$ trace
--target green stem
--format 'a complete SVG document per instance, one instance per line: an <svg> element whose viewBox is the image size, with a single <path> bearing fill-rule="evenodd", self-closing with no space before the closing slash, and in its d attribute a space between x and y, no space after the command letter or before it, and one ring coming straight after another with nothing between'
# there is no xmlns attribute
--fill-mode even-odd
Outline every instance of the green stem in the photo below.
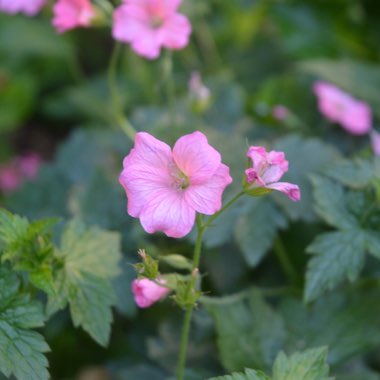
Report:
<svg viewBox="0 0 380 380"><path fill-rule="evenodd" d="M163 77L165 88L167 100L169 108L170 118L170 123L173 128L175 125L175 87L173 79L173 58L171 50L167 50L165 55L163 59Z"/></svg>
<svg viewBox="0 0 380 380"><path fill-rule="evenodd" d="M274 246L274 250L277 257L285 274L286 274L289 280L293 283L297 281L297 273L288 257L287 253L280 237L278 237L275 242Z"/></svg>
<svg viewBox="0 0 380 380"><path fill-rule="evenodd" d="M183 380L184 372L186 361L186 355L188 342L190 333L190 329L191 321L194 305L193 305L186 308L181 339L180 349L178 362L177 375L177 380ZM197 224L198 234L196 244L194 250L193 263L192 267L193 271L199 267L200 258L201 254L202 241L205 229L205 226L202 226L202 222L201 215L197 214ZM193 276L192 285L195 286L195 276Z"/></svg>
<svg viewBox="0 0 380 380"><path fill-rule="evenodd" d="M113 114L113 118L118 125L131 140L134 141L136 131L130 123L126 118L123 113L123 109L119 94L116 75L117 69L117 64L121 54L122 50L122 45L117 42L112 53L109 65L108 72L108 84L110 92L111 98L111 102Z"/></svg>
<svg viewBox="0 0 380 380"><path fill-rule="evenodd" d="M241 192L237 194L229 201L216 213L210 217L204 225L203 227L204 229L211 225L214 220L222 213L228 208L236 201L242 196L245 194L243 190L242 192Z"/></svg>

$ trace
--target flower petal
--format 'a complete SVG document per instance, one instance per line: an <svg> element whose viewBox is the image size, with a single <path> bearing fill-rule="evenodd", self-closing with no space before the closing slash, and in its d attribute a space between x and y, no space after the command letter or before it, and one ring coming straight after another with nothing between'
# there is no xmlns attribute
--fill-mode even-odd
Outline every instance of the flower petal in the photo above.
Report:
<svg viewBox="0 0 380 380"><path fill-rule="evenodd" d="M205 183L198 185L193 185L188 188L185 193L185 198L188 204L196 210L197 212L208 215L212 215L222 208L222 195L225 189L232 181L228 166L221 164L212 177Z"/></svg>
<svg viewBox="0 0 380 380"><path fill-rule="evenodd" d="M201 184L210 179L219 167L221 163L221 156L214 148L209 145L206 136L197 130L196 132L184 136L178 139L173 149L173 157L178 167L183 173L189 177L191 186Z"/></svg>
<svg viewBox="0 0 380 380"><path fill-rule="evenodd" d="M170 168L174 163L171 156L171 151L169 146L145 132L136 133L135 146L127 157L123 160L123 170L119 178L120 183L124 188L126 192L128 200L128 213L134 217L139 217L142 209L150 199L156 197L156 193L166 189L170 186L172 180L170 176Z"/></svg>
<svg viewBox="0 0 380 380"><path fill-rule="evenodd" d="M170 49L181 49L187 46L192 29L188 18L183 15L179 14L175 14L167 19L164 24L160 30L160 37L162 45L163 46Z"/></svg>
<svg viewBox="0 0 380 380"><path fill-rule="evenodd" d="M266 189L267 188L279 191L283 193L288 196L291 200L295 201L299 201L301 198L301 193L299 187L297 185L285 182L278 182L266 186Z"/></svg>
<svg viewBox="0 0 380 380"><path fill-rule="evenodd" d="M140 221L145 231L151 233L158 231L164 232L169 237L179 238L188 234L191 230L195 221L195 211L185 200L183 194L174 189L167 189L158 192L154 198L150 199L143 209L140 215Z"/></svg>

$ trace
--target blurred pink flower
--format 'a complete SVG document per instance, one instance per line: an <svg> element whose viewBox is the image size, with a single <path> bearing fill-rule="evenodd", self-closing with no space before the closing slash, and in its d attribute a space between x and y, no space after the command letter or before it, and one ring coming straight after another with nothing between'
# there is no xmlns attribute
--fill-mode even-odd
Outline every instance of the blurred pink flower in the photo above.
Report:
<svg viewBox="0 0 380 380"><path fill-rule="evenodd" d="M54 16L52 22L53 25L60 34L68 30L73 29L79 27L87 27L91 25L91 21L96 15L95 9L89 0L58 0L53 7L53 12Z"/></svg>
<svg viewBox="0 0 380 380"><path fill-rule="evenodd" d="M122 4L115 10L114 15L113 37L118 40L131 44L133 50L138 54L149 59L154 59L159 56L161 47L172 49L183 49L188 43L191 32L191 25L187 17L176 12L182 0L124 0Z"/></svg>
<svg viewBox="0 0 380 380"><path fill-rule="evenodd" d="M256 195L262 193L261 189L277 190L285 194L293 201L299 201L301 197L300 189L297 185L285 182L278 182L284 173L288 171L288 162L285 158L284 152L271 151L268 153L264 147L252 146L248 149L247 155L252 161L252 167L245 170L246 178L246 190Z"/></svg>
<svg viewBox="0 0 380 380"><path fill-rule="evenodd" d="M275 119L280 120L280 121L285 119L289 116L289 112L288 108L282 105L275 105L272 110L272 114Z"/></svg>
<svg viewBox="0 0 380 380"><path fill-rule="evenodd" d="M31 153L21 156L16 157L5 165L0 166L0 191L5 193L9 193L15 190L21 186L26 179L33 179L37 176L39 168L41 164L41 159L39 155Z"/></svg>
<svg viewBox="0 0 380 380"><path fill-rule="evenodd" d="M135 145L128 156L124 159L122 172L119 179L126 192L128 200L127 210L130 216L139 218L142 225L146 232L151 233L161 231L170 237L180 238L188 234L194 225L196 212L211 215L218 211L222 205L222 195L224 190L232 181L229 172L229 168L221 162L221 156L214 148L209 145L206 136L197 130L196 132L183 136L176 141L172 152L168 145L145 132L136 133Z"/></svg>
<svg viewBox="0 0 380 380"><path fill-rule="evenodd" d="M372 130L370 135L372 147L373 151L376 156L380 156L380 133L374 130Z"/></svg>
<svg viewBox="0 0 380 380"><path fill-rule="evenodd" d="M355 135L359 135L368 133L372 126L372 114L371 109L367 103L357 100L337 87L329 83L319 81L314 84L313 89L318 98L318 106L321 113L330 121L338 123L350 133Z"/></svg>
<svg viewBox="0 0 380 380"><path fill-rule="evenodd" d="M32 16L36 15L47 2L47 0L0 0L0 12L2 12L10 14L23 13L28 16Z"/></svg>
<svg viewBox="0 0 380 380"><path fill-rule="evenodd" d="M5 193L9 193L17 189L22 183L22 178L16 167L10 165L8 166L0 167L0 191L4 192Z"/></svg>
<svg viewBox="0 0 380 380"><path fill-rule="evenodd" d="M159 285L155 282L145 278L141 279L137 279L133 280L132 285L132 290L136 304L141 308L147 308L162 298L166 297L170 291L170 289ZM165 284L165 280L156 280L163 285Z"/></svg>
<svg viewBox="0 0 380 380"><path fill-rule="evenodd" d="M203 84L200 73L197 71L195 71L191 73L190 79L188 84L189 90L191 95L194 99L203 103L209 101L211 94L210 89Z"/></svg>
<svg viewBox="0 0 380 380"><path fill-rule="evenodd" d="M41 164L41 158L39 155L32 153L21 156L20 156L16 158L16 165L18 168L20 175L28 179L32 179L35 178L38 172L39 168Z"/></svg>

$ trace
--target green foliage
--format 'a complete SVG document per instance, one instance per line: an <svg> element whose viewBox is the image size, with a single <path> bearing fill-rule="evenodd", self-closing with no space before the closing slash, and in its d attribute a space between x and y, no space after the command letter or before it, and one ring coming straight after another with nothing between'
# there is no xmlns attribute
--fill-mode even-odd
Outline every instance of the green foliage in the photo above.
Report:
<svg viewBox="0 0 380 380"><path fill-rule="evenodd" d="M0 242L5 246L1 258L2 261L9 261L14 269L28 272L30 281L33 285L51 295L55 292L53 282L53 276L54 248L51 239L51 230L53 226L57 221L56 219L49 219L41 220L29 223L27 219L17 215L13 215L4 210L0 210Z"/></svg>
<svg viewBox="0 0 380 380"><path fill-rule="evenodd" d="M235 229L235 237L238 244L242 251L248 265L254 267L259 263L267 252L272 246L277 234L278 229L287 227L287 220L274 203L266 199L258 199L256 202L252 201L252 205L249 209L249 212L238 219Z"/></svg>
<svg viewBox="0 0 380 380"><path fill-rule="evenodd" d="M380 309L377 300L379 296L378 289L369 290L368 287L354 291L335 291L321 297L315 302L310 305L306 305L296 298L286 298L282 300L279 310L285 323L288 333L285 346L287 351L291 351L310 347L329 346L329 364L336 366L350 359L377 347L380 337L380 322L378 316Z"/></svg>
<svg viewBox="0 0 380 380"><path fill-rule="evenodd" d="M339 183L327 178L314 176L312 180L314 186L315 206L316 212L330 225L339 229L338 231L324 233L316 237L306 250L313 255L308 265L304 298L306 302L314 301L324 290L332 289L346 279L352 282L356 280L363 267L365 260L365 255L367 251L376 257L380 257L380 241L375 231L377 226L372 221L378 214L377 201L373 199L373 195L368 195L363 192L355 191L348 191ZM341 183L343 177L342 172L346 174L349 167L352 172L357 164L354 161L351 165L347 163L338 165L335 169L330 171L330 175L339 178ZM361 167L369 167L362 161ZM369 182L369 178L367 178L363 183Z"/></svg>
<svg viewBox="0 0 380 380"><path fill-rule="evenodd" d="M291 380L295 379L304 380L329 380L328 373L329 375L329 367L326 361L327 357L327 347L316 349L310 349L300 353L296 353L290 356L289 357L282 352L277 356L273 369L273 380Z"/></svg>
<svg viewBox="0 0 380 380"><path fill-rule="evenodd" d="M237 371L247 368L258 368L269 369L275 356L281 347L285 337L284 323L279 315L267 304L256 290L250 290L250 291L232 296L228 296L217 299L203 297L202 302L214 320L217 334L217 341L219 352L219 357L224 367L230 371Z"/></svg>
<svg viewBox="0 0 380 380"><path fill-rule="evenodd" d="M110 281L118 272L118 263L120 259L120 242L118 234L104 231L94 227L87 229L79 220L73 220L67 225L61 239L60 247L57 253L57 258L62 261L61 267L58 271L54 283L58 293L54 296L49 298L48 307L48 314L52 314L69 304L72 318L75 326L82 326L99 344L104 345L108 343L112 318L111 307L115 302L115 296Z"/></svg>
<svg viewBox="0 0 380 380"><path fill-rule="evenodd" d="M216 377L208 380L270 380L270 378L263 373L250 369L246 369L244 373L232 373L232 375L223 376L221 377Z"/></svg>
<svg viewBox="0 0 380 380"><path fill-rule="evenodd" d="M323 348L311 349L301 352L297 352L288 357L283 351L279 353L273 365L273 380L333 380L328 376L329 372L329 368L326 361L327 357L327 347L321 347ZM270 380L270 378L263 373L250 369L246 369L244 374L242 373L234 373L229 376L217 377L208 380Z"/></svg>
<svg viewBox="0 0 380 380"><path fill-rule="evenodd" d="M43 326L44 322L44 317L42 305L37 301L33 301L27 293L20 290L20 282L17 276L5 267L0 267L0 274L0 372L8 377L13 374L18 380L47 380L49 376L47 369L48 363L44 353L50 350L43 337L31 329Z"/></svg>
<svg viewBox="0 0 380 380"><path fill-rule="evenodd" d="M306 278L305 301L308 302L315 300L322 292L328 289L332 289L346 278L352 282L356 280L364 264L365 252L365 236L359 230L350 230L327 233L318 236L308 248L308 252L314 255L309 262Z"/></svg>

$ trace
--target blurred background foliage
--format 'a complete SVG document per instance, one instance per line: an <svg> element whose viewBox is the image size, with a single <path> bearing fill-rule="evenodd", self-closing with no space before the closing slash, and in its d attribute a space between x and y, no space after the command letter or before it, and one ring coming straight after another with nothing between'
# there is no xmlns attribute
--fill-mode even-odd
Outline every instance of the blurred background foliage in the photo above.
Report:
<svg viewBox="0 0 380 380"><path fill-rule="evenodd" d="M316 79L326 79L372 105L377 126L380 109L380 53L379 2L375 0L306 1L302 0L183 0L182 12L190 17L193 27L191 43L186 49L174 54L175 107L171 110L167 103L164 60L147 61L137 56L126 46L118 75L118 84L125 112L135 127L172 143L181 135L197 129L204 131L213 145L222 152L224 162L231 167L234 183L226 193L226 198L239 189L245 162L246 147L252 142L285 151L291 166L285 180L301 185L302 201L295 205L280 195L271 195L263 199L244 199L228 211L218 224L207 233L203 258L204 286L210 296L221 296L217 301L206 296L195 316L191 338L187 379L198 380L248 367L269 370L279 349L293 350L329 345L329 362L338 380L380 380L380 349L379 287L371 287L365 276L355 284L347 284L343 273L337 290L323 295L309 306L302 302L307 261L306 249L318 234L340 227L330 221L347 217L324 205L332 194L321 194L319 182L328 177L344 187L352 213L360 214L371 199L364 191L377 168L356 170L342 159L357 157L369 162L372 156L368 136L356 137L329 123L318 113L312 85ZM143 311L137 311L130 290L130 282L135 276L131 264L137 260L136 250L143 247L153 256L177 253L189 256L194 238L175 240L158 235L149 236L125 212L125 196L117 180L122 160L132 145L113 122L106 70L114 43L107 28L79 30L58 36L52 28L48 11L35 18L0 15L0 161L5 162L17 154L36 151L46 161L37 178L14 193L2 196L0 202L12 211L33 219L50 216L69 217L78 216L88 224L121 232L124 257L121 274L114 283L118 301L109 349L100 348L84 333L73 328L67 311L56 315L43 330L52 351L48 356L53 379L120 379L159 380L168 378L175 367L182 314L170 300ZM188 93L188 80L193 70L198 70L212 95L210 105L202 113L195 109ZM289 253L295 272L284 272L276 257L284 250ZM365 275L378 276L380 266L374 257L361 266ZM286 120L277 120L272 113L273 106L285 105L291 113ZM375 220L369 228L378 231L379 221ZM309 289L309 298L316 298L316 289ZM326 284L320 293L337 285ZM359 183L358 188L349 189L352 182Z"/></svg>

